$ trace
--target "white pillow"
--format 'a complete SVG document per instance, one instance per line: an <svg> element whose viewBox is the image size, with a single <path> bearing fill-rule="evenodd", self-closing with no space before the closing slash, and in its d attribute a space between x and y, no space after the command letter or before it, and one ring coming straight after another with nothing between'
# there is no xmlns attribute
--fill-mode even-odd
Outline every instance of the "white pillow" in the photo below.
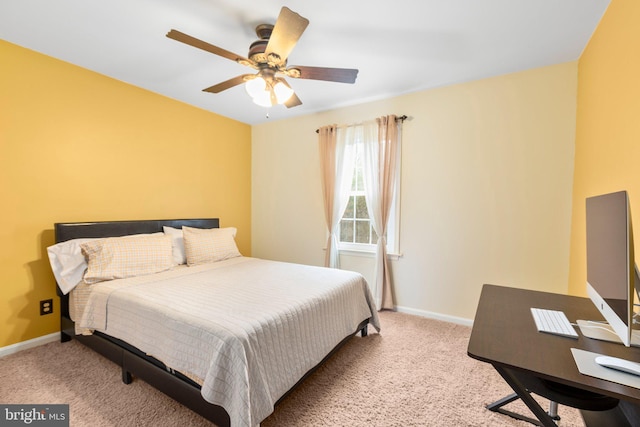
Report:
<svg viewBox="0 0 640 427"><path fill-rule="evenodd" d="M194 228L183 226L182 230L183 232L186 258L188 266L215 262L234 257L241 256L234 239L237 231L236 227L204 229Z"/></svg>
<svg viewBox="0 0 640 427"><path fill-rule="evenodd" d="M162 233L142 234L119 237L113 237L96 240L80 244L81 249L87 261L88 266L83 279L85 283L91 284L103 281L155 273L173 268L172 238Z"/></svg>
<svg viewBox="0 0 640 427"><path fill-rule="evenodd" d="M165 234L171 236L172 242L173 261L175 265L180 265L186 263L186 257L184 245L183 233L181 229L173 228L174 227L163 226L163 230Z"/></svg>
<svg viewBox="0 0 640 427"><path fill-rule="evenodd" d="M47 248L48 257L51 265L52 271L60 289L65 295L69 292L80 282L87 267L86 259L82 253L80 244L97 239L87 238L81 238L58 243Z"/></svg>

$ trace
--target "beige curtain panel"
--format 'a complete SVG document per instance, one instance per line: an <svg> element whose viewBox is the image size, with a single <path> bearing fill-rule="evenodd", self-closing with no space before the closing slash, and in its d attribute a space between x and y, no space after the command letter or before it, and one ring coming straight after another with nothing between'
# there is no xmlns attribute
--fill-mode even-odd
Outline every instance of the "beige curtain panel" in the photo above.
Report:
<svg viewBox="0 0 640 427"><path fill-rule="evenodd" d="M399 136L398 121L395 115L377 118L378 128L378 163L376 169L378 173L378 189L377 200L374 195L371 205L375 205L377 211L374 220L374 227L380 237L378 243L376 255L376 301L381 309L394 309L392 286L386 247L386 232L396 185L397 170L399 162Z"/></svg>
<svg viewBox="0 0 640 427"><path fill-rule="evenodd" d="M340 222L349 200L349 191L353 177L355 156L355 140L351 135L351 130L342 128L335 125L323 127L319 131L321 170L326 223L330 234L327 244L327 252L325 258L325 266L339 269L338 234Z"/></svg>

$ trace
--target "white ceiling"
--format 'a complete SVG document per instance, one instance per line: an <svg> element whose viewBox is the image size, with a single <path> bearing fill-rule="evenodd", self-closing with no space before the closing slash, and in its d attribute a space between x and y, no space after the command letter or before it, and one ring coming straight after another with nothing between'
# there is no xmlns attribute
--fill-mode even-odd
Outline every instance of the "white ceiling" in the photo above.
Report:
<svg viewBox="0 0 640 427"><path fill-rule="evenodd" d="M352 0L288 0L73 0L1 0L0 5L0 38L131 84L248 124L254 124L306 114L456 83L519 71L578 59L607 7L610 0ZM309 19L310 23L289 57L289 64L360 69L355 85L288 78L304 105L288 109L281 105L267 109L254 105L241 85L217 94L202 92L207 87L253 70L223 58L165 37L169 29L175 29L243 56L247 55L249 46L257 37L253 28L260 23L274 23L283 5Z"/></svg>

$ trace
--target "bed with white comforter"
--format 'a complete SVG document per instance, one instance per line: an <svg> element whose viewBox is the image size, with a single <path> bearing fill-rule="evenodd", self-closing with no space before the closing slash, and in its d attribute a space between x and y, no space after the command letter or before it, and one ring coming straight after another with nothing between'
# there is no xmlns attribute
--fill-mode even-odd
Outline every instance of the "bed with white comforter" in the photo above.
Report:
<svg viewBox="0 0 640 427"><path fill-rule="evenodd" d="M77 332L87 334L98 331L121 340L164 363L170 369L180 372L200 385L202 397L208 402L223 407L228 413L232 426L255 427L274 410L274 404L346 337L353 333L366 318L379 331L380 325L368 284L360 274L348 271L272 261L240 256L213 263L191 266L181 265L163 272L89 284L82 282L71 291L69 309Z"/></svg>

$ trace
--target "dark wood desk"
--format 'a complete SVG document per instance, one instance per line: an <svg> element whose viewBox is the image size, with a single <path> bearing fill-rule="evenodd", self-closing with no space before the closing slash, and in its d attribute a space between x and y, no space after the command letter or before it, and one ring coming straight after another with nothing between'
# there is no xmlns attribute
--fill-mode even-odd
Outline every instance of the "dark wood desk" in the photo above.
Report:
<svg viewBox="0 0 640 427"><path fill-rule="evenodd" d="M623 345L590 339L580 335L579 340L538 332L530 311L531 306L564 311L571 323L578 319L591 320L603 319L589 299L564 295L492 285L484 285L477 310L468 347L468 355L478 360L492 364L545 427L556 425L546 412L534 401L538 408L533 408L530 404L531 397L516 386L504 374L521 372L558 383L620 399L620 405L614 410L599 414L581 410L586 425L598 424L603 417L617 417L623 414L628 421L627 425L640 425L640 413L637 409L640 402L640 390L630 387L584 375L579 373L570 349L576 348L640 362L640 348L628 348Z"/></svg>

